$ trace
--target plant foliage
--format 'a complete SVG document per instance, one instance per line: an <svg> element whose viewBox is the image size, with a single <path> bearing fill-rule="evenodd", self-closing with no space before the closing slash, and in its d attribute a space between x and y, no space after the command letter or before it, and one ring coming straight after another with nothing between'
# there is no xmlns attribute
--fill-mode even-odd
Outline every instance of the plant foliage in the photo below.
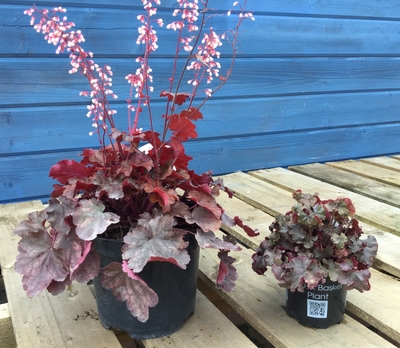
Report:
<svg viewBox="0 0 400 348"><path fill-rule="evenodd" d="M207 33L204 29L207 19L222 14L208 7L208 0L201 3L204 8L199 8L198 1L178 0L173 15L181 18L167 25L167 29L174 30L177 38L176 54L171 65L172 73L165 89L158 94L166 100L165 111L161 116L164 126L158 130L154 129L151 94L153 90L152 84L151 54L158 49L155 25L163 26L163 19L154 19L160 0L142 0L144 13L137 16L139 23L137 44L144 45L144 54L136 60L139 66L136 72L125 77L131 89L127 103L128 128L124 131L116 129L114 119L115 111L110 100L117 97L112 90L112 69L108 66L101 67L93 61L93 53L85 51L81 45L85 40L81 32L73 30L74 24L60 15L67 11L59 7L52 10L33 8L25 11L36 31L44 34L46 40L57 47L56 54L68 51L71 62L71 73L81 73L88 81L91 90L80 93L91 100L87 116L92 117L94 131L90 133L98 137L99 148L83 149L80 162L69 159L62 160L51 167L49 176L56 180L49 204L43 211L33 213L14 230L21 237L15 270L23 275L23 285L29 296L37 295L46 288L53 294L58 294L74 281L86 282L101 274L102 287L110 289L118 300L125 301L130 312L142 322L148 319L149 308L157 305L158 297L140 277L139 273L148 262L169 262L184 269L190 260L184 235L193 232L201 248L216 248L221 261L216 281L223 290L232 291L237 274L228 251L241 249L233 242L216 238L213 232L221 227L221 222L241 225L249 235L256 235L255 231L243 224L239 217L229 218L216 200L221 190L231 195L220 179L214 180L211 172L197 174L188 167L192 158L185 153L184 142L198 137L195 123L203 118L200 108L215 92L225 84L231 73L237 50L239 29L245 19L254 19L238 1L234 3L238 11L229 11L228 15L236 14L237 21L232 30L218 34L211 28ZM113 263L101 269L99 256L94 248L93 240L98 236L125 241L121 251L123 264ZM217 49L224 39L232 46L232 63L223 75ZM144 131L139 128L139 119L145 109L149 118L150 130ZM189 72L188 91L181 91L185 77ZM181 72L177 70L177 62L183 58L186 62ZM201 90L204 81L208 88Z"/></svg>
<svg viewBox="0 0 400 348"><path fill-rule="evenodd" d="M293 193L293 198L298 202L284 215L278 215L269 228L271 233L260 245L253 256L253 270L259 274L264 274L268 266L282 287L288 288L292 291L304 291L304 284L311 290L319 284L323 284L328 276L333 281L337 281L347 289L356 289L362 292L370 289L369 279L371 275L369 269L377 252L378 246L374 236L369 235L364 239L360 238L363 232L354 216L355 212L354 206L349 198L342 198L321 200L318 195L305 194L298 190Z"/></svg>

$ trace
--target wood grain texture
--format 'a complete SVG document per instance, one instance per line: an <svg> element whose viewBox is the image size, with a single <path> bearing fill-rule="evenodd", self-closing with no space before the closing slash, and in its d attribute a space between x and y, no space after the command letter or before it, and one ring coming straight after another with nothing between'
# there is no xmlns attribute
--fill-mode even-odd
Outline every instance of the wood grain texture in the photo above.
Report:
<svg viewBox="0 0 400 348"><path fill-rule="evenodd" d="M248 249L232 254L237 259L235 266L238 270L239 276L234 292L228 293L217 291L221 297L235 309L269 341L276 347L298 347L301 339L301 346L308 347L346 347L351 342L358 342L357 344L364 347L392 347L392 345L350 317L345 315L343 323L339 325L335 325L323 330L317 330L299 325L295 320L287 315L284 308L285 302L284 289L279 287L272 273L268 272L262 277L251 271L251 256L253 251ZM200 259L200 277L211 286L211 280L215 279L219 261L213 251L205 248Z"/></svg>
<svg viewBox="0 0 400 348"><path fill-rule="evenodd" d="M201 293L198 290L196 301L196 309L194 314L185 323L181 330L175 333L162 338L141 341L146 348L175 348L188 347L195 348L212 347L227 348L236 347L256 348L256 346L236 327Z"/></svg>
<svg viewBox="0 0 400 348"><path fill-rule="evenodd" d="M292 198L292 192L297 189L302 189L303 192L311 193L318 192L322 198L349 197L355 203L358 219L363 222L361 225L365 234L373 234L377 239L380 246L378 253L376 267L400 278L400 255L398 251L400 247L400 240L398 228L399 209L382 204L371 199L350 192L320 181L279 168L250 172L251 175L240 173L235 173L223 176L225 185L235 192L237 197L258 209L272 215L283 214L290 210L295 201Z"/></svg>

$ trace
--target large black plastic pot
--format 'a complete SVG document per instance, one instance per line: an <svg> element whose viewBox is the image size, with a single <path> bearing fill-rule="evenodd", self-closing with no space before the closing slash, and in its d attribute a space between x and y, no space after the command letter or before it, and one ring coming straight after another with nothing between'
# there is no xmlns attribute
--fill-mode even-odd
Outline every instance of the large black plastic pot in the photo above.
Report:
<svg viewBox="0 0 400 348"><path fill-rule="evenodd" d="M319 284L316 288L311 290L305 287L304 292L286 290L286 308L288 315L296 319L301 325L319 328L327 328L334 324L342 322L345 310L347 290L344 290L342 285L337 282L333 282L328 278L324 284Z"/></svg>
<svg viewBox="0 0 400 348"><path fill-rule="evenodd" d="M101 285L99 276L94 279L94 285L99 316L103 326L108 329L112 327L125 331L133 338L142 339L155 338L168 335L179 330L187 319L193 314L195 307L198 265L199 261L199 247L193 235L189 234L189 245L187 249L191 259L185 270L169 262L149 262L138 275L157 293L160 302L149 310L149 318L144 324L133 317L126 307L125 302L117 301L110 290L104 289ZM121 248L124 242L101 238L96 238L94 242L96 251L100 254L102 268L113 262L121 262Z"/></svg>

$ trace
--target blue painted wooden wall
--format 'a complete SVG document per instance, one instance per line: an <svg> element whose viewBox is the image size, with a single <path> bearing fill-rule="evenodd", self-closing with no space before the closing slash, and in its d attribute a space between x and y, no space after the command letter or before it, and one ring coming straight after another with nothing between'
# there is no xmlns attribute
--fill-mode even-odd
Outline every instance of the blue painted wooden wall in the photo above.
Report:
<svg viewBox="0 0 400 348"><path fill-rule="evenodd" d="M191 167L198 171L213 170L216 175L235 171L396 153L400 151L400 0L249 0L249 8L253 10L257 20L246 25L242 38L241 52L231 80L203 109L205 119L198 123L199 138L187 144L188 152L195 157ZM77 94L87 88L83 77L68 74L69 62L67 56L55 56L53 48L29 26L29 18L22 13L30 6L30 1L0 1L0 203L48 197L53 182L47 177L50 166L62 158L76 158L82 148L96 145L96 139L88 136L92 122L85 117L87 100ZM141 0L89 0L71 1L37 0L36 5L50 7L60 5L68 8L68 18L76 23L87 38L86 49L95 53L98 62L112 65L114 73L114 91L121 97L115 106L121 118L120 127L124 127L125 104L128 88L124 76L136 69L135 57L140 53L140 47L135 44L137 25L136 16ZM167 31L161 29L157 63L153 63L156 89L163 89L169 71L165 67L173 52L163 39ZM211 0L213 7L229 8L233 0ZM213 24L218 29L230 28L232 22L220 19ZM165 0L164 5L173 4L174 0Z"/></svg>

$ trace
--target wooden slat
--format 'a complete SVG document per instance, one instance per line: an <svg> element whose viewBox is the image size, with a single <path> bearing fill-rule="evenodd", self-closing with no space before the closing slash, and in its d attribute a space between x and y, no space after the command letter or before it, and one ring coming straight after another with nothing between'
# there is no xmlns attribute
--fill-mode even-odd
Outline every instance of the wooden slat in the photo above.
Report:
<svg viewBox="0 0 400 348"><path fill-rule="evenodd" d="M400 176L398 172L385 168L375 166L366 162L353 160L347 160L349 161L333 162L326 162L325 164L333 167L341 169L350 173L356 174L363 177L372 179L379 183L383 183L382 187L400 188ZM359 178L355 178L356 183ZM384 185L387 184L388 186Z"/></svg>
<svg viewBox="0 0 400 348"><path fill-rule="evenodd" d="M392 58L366 58L362 60L352 59L344 59L332 60L328 58L311 58L302 60L291 58L272 58L268 59L256 58L239 58L235 62L234 72L225 88L221 89L215 97L224 97L271 97L292 95L303 96L301 109L309 101L305 94L346 93L356 93L344 99L347 104L350 98L364 101L366 109L380 109L368 99L368 95L375 92L386 93L388 89L397 89L400 76L400 60ZM78 95L80 91L89 89L86 80L77 74L69 75L68 70L70 69L68 56L22 59L12 57L0 60L0 69L8 73L1 78L4 88L0 96L0 105L19 105L70 103L84 103L85 99ZM107 64L111 66L114 72L113 83L113 91L124 101L128 96L129 88L124 77L128 74L134 72L138 67L134 60L130 61L125 58L100 58L95 61L100 65ZM152 85L155 89L154 98L158 97L160 92L168 87L172 66L172 60L159 58L152 65L153 75L157 77ZM334 111L338 106L331 106L338 97L332 97L332 101L318 106L328 112L331 107ZM268 78L269 83L266 87L264 79L260 79L260 71L264 71ZM230 61L227 57L220 60L222 67L229 67ZM393 103L398 104L398 93L390 96ZM328 84L321 84L321 81L330 80L333 73L335 80ZM336 123L335 118L326 118L325 124ZM352 113L344 111L348 116ZM187 75L188 80L192 75Z"/></svg>
<svg viewBox="0 0 400 348"><path fill-rule="evenodd" d="M2 348L17 348L16 344L12 323L8 306L8 303L2 303L4 304L0 304L0 339L1 337L0 346Z"/></svg>
<svg viewBox="0 0 400 348"><path fill-rule="evenodd" d="M291 170L334 185L342 188L385 203L400 208L400 187L392 185L396 182L400 183L396 177L396 173L385 169L363 163L357 164L360 162L352 161L345 161L341 162L332 162L325 164L316 163L302 166L290 167Z"/></svg>
<svg viewBox="0 0 400 348"><path fill-rule="evenodd" d="M243 250L233 255L237 260L235 266L238 270L239 278L236 284L235 292L227 293L218 292L229 304L270 342L276 347L299 347L299 340L302 347L347 347L350 342L356 342L359 347L391 347L392 345L350 317L346 315L342 324L332 326L324 330L317 330L299 325L295 320L287 315L284 309L285 303L284 289L280 288L271 272L267 272L265 276L260 276L251 270L251 250ZM200 277L211 286L211 282L215 279L219 263L213 250L206 249L202 251L202 256L200 260Z"/></svg>
<svg viewBox="0 0 400 348"><path fill-rule="evenodd" d="M291 6L286 4L286 13L267 14L262 12L266 5L255 4L253 0L253 6L249 3L248 8L255 11L257 22L245 23L240 50L245 53L259 55L267 52L273 55L284 55L290 53L295 56L312 54L329 55L359 55L396 54L395 47L399 45L399 38L395 35L388 35L388 33L397 33L400 28L398 21L380 19L379 26L373 24L371 18L359 16L364 13L359 11L357 20L341 15L331 18L316 15L305 16L287 13ZM135 42L137 22L135 17L139 14L138 8L99 8L94 6L87 8L69 6L61 1L60 4L68 8L68 18L73 21L86 37L85 47L96 54L117 54L122 52L133 55L139 53L140 47ZM29 17L21 15L26 6L6 5L1 5L2 20L5 24L0 32L2 37L5 41L2 46L6 53L38 53L45 52L51 49L36 46L32 37L35 32L29 26ZM160 39L160 43L168 43L154 54L175 54L175 46L171 32L163 28L157 28L157 34ZM231 17L212 16L207 25L223 31L233 26L235 19ZM167 23L172 21L171 10L164 12L161 8L157 14ZM257 45L252 44L254 33L261 38L268 38L268 40L259 40ZM220 49L224 54L229 45L225 45ZM112 42L114 45L104 45L103 42ZM11 31L14 26L19 29ZM213 3L212 7L219 5Z"/></svg>
<svg viewBox="0 0 400 348"><path fill-rule="evenodd" d="M21 276L14 271L13 267L17 253L18 236L13 235L13 230L20 221L26 218L27 214L32 211L43 208L39 201L16 204L0 205L0 257L2 269L16 341L19 348L44 347L88 347L92 346L101 347L122 347L112 331L104 330L98 319L96 305L93 295L85 284L73 284L73 292L77 294L71 297L72 291L65 291L56 297L45 292L31 299L27 297L25 292L22 288Z"/></svg>
<svg viewBox="0 0 400 348"><path fill-rule="evenodd" d="M241 136L259 134L270 134L278 132L286 132L290 123L290 132L308 131L310 125L303 121L308 117L313 118L313 125L315 129L321 129L327 126L334 127L347 127L362 124L366 125L375 123L375 119L379 118L381 122L395 122L398 118L398 109L400 109L400 92L372 92L367 95L348 93L314 95L308 96L306 104L303 97L297 96L266 97L242 99L226 99L216 96L209 100L202 109L204 119L196 123L199 139L209 138L234 137L239 131ZM92 130L91 120L86 117L87 110L85 105L56 106L48 107L41 106L25 108L11 106L0 110L0 148L3 155L17 154L26 152L29 143L29 151L42 151L59 150L61 141L64 151L79 146L86 147L98 145L97 137L89 137L88 133ZM120 129L126 129L126 103L121 99L118 104L112 106L117 110L116 127ZM153 115L156 115L154 122L154 128L160 131L162 120L159 116L166 110L164 101L158 102L156 97L152 104ZM148 119L144 113L140 120L141 128L148 129ZM247 117L242 117L243 110L252 110L251 123ZM84 104L90 101L84 98L79 98L80 103ZM32 130L31 119L35 119L35 126ZM73 96L78 98L78 88ZM370 115L369 119L364 118L366 113ZM366 103L366 97L372 106ZM74 127L66 126L73 123Z"/></svg>
<svg viewBox="0 0 400 348"><path fill-rule="evenodd" d="M399 161L394 158L392 158L385 156L381 157L376 157L360 159L361 162L363 162L375 165L379 167L380 167L392 170L398 172L400 172L400 161Z"/></svg>
<svg viewBox="0 0 400 348"><path fill-rule="evenodd" d="M274 221L274 217L258 209L253 206L242 201L235 197L231 198L224 194L221 194L217 199L218 204L222 206L228 216L232 217L239 215L245 225L248 225L257 230L260 234L256 237L248 238L247 234L242 229L237 226L229 227L224 225L223 229L245 243L248 246L255 249L265 237L270 234L268 227Z"/></svg>
<svg viewBox="0 0 400 348"><path fill-rule="evenodd" d="M387 0L383 6L381 0L371 0L366 3L361 3L357 0L349 0L343 3L319 2L312 0L299 0L295 2L291 0L271 0L261 3L257 0L248 0L249 9L255 9L258 11L267 11L272 14L278 13L310 15L327 16L331 16L360 17L361 13L372 19L394 18L396 19L400 17L400 11L397 0ZM111 7L133 7L131 0L119 0L117 4L111 0L86 0L82 3L74 2L74 6L79 7L94 6ZM213 5L220 9L228 10L232 8L232 4L224 0L213 0ZM176 0L162 0L162 6L172 6L176 4ZM50 6L54 5L54 0L41 0L40 3ZM69 3L65 0L59 0L60 3Z"/></svg>
<svg viewBox="0 0 400 348"><path fill-rule="evenodd" d="M188 347L192 348L215 347L225 348L238 347L257 347L231 322L202 294L198 291L197 295L196 310L192 317L187 320L182 328L178 332L159 339L143 340L142 342L146 348L177 348Z"/></svg>
<svg viewBox="0 0 400 348"><path fill-rule="evenodd" d="M326 198L339 197L349 197L355 204L357 218L361 221L396 235L400 235L400 213L399 209L390 205L376 201L372 199L330 184L294 172L297 167L290 167L291 171L280 168L276 168L252 172L256 176L275 184L290 191L300 189L304 192L312 193L317 192L322 196Z"/></svg>
<svg viewBox="0 0 400 348"><path fill-rule="evenodd" d="M346 196L351 198L356 205L357 217L364 216L368 216L369 210L375 215L379 213L379 203L370 199L354 194L350 197L350 193L330 185L292 172L281 168L251 172L252 176L241 173L235 173L223 176L225 185L235 191L235 195L246 202L265 212L267 212L273 215L280 214L285 214L295 202L291 196L293 191L300 188L305 192L311 193L318 192L324 198L333 198L342 196ZM400 250L400 238L397 236L370 225L365 221L361 225L365 233L375 235L380 246L376 260L375 266L388 272L396 276L400 277L400 255L397 250ZM368 203L367 207L362 208L361 203ZM398 211L391 211L395 218Z"/></svg>

